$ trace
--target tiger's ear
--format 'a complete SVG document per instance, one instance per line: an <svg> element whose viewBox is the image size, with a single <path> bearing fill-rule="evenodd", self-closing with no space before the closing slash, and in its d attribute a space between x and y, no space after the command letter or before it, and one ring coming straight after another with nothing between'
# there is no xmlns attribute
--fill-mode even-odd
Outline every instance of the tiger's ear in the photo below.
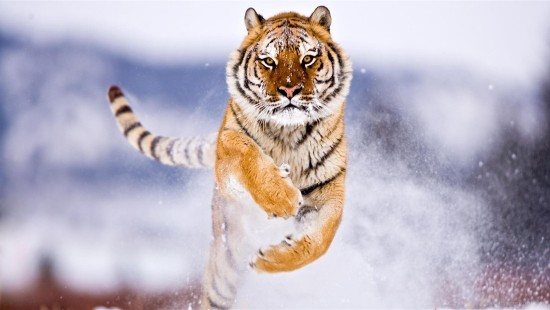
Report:
<svg viewBox="0 0 550 310"><path fill-rule="evenodd" d="M327 7L323 6L318 6L314 11L309 18L309 20L319 24L324 27L327 31L330 31L331 19L330 11L329 11Z"/></svg>
<svg viewBox="0 0 550 310"><path fill-rule="evenodd" d="M264 22L264 18L260 15L252 8L248 8L245 14L245 23L247 31L249 31L254 28L254 27L259 26Z"/></svg>

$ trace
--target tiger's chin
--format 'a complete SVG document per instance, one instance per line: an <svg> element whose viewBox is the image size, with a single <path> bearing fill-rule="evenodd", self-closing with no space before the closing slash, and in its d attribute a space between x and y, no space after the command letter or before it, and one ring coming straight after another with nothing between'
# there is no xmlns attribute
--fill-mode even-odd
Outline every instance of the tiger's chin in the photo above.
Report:
<svg viewBox="0 0 550 310"><path fill-rule="evenodd" d="M284 126L295 126L304 125L308 123L313 121L313 118L307 113L299 109L295 108L290 108L292 109L287 109L279 112L272 115L270 121L277 124Z"/></svg>

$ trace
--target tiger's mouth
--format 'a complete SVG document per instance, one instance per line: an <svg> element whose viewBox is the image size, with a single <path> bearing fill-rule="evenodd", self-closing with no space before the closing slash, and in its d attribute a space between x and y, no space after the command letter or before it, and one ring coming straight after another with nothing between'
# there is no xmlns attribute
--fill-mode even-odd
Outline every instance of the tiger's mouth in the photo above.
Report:
<svg viewBox="0 0 550 310"><path fill-rule="evenodd" d="M284 98L276 98L271 97L267 99L264 106L259 108L257 111L259 117L264 119L284 126L289 125L303 125L316 120L323 118L326 113L324 104L318 100L313 96L303 96L290 99Z"/></svg>
<svg viewBox="0 0 550 310"><path fill-rule="evenodd" d="M307 111L307 105L296 103L290 102L285 104L284 104L277 107L272 110L273 115L274 114L284 112L300 111L305 112Z"/></svg>
<svg viewBox="0 0 550 310"><path fill-rule="evenodd" d="M295 109L299 110L303 110L302 108L297 105L292 103L288 103L288 104L276 108L272 111L275 113L286 111L289 111Z"/></svg>

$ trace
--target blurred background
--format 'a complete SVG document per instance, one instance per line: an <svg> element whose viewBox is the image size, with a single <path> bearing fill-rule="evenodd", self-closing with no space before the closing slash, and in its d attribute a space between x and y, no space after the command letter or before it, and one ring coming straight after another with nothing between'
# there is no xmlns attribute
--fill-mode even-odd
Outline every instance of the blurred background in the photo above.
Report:
<svg viewBox="0 0 550 310"><path fill-rule="evenodd" d="M241 289L235 306L249 308L323 308L548 307L550 298L550 2L353 2L340 1L308 2L292 1L262 2L75 2L0 2L0 309L92 309L96 307L118 307L124 309L169 309L196 308L200 280L210 238L210 202L213 184L213 171L174 169L151 161L133 150L120 135L107 105L106 90L111 83L122 86L143 124L157 134L178 136L210 134L218 129L228 97L225 82L225 61L245 36L244 11L251 6L266 17L290 10L309 15L319 5L326 5L332 12L332 37L349 53L355 67L347 108L349 159L345 215L330 252L313 264L289 274L259 275L251 272Z"/></svg>

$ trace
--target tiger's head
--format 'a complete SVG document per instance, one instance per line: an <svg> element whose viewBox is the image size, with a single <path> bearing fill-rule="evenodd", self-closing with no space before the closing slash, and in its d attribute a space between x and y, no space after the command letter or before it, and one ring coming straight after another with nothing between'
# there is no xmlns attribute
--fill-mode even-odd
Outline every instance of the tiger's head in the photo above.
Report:
<svg viewBox="0 0 550 310"><path fill-rule="evenodd" d="M227 81L230 93L233 99L248 116L266 122L284 125L302 125L323 119L338 111L342 106L348 93L352 74L351 64L346 54L332 39L330 33L331 18L329 10L321 5L308 17L295 13L284 13L265 19L250 7L245 14L245 23L248 33L239 49L232 54L227 66Z"/></svg>

